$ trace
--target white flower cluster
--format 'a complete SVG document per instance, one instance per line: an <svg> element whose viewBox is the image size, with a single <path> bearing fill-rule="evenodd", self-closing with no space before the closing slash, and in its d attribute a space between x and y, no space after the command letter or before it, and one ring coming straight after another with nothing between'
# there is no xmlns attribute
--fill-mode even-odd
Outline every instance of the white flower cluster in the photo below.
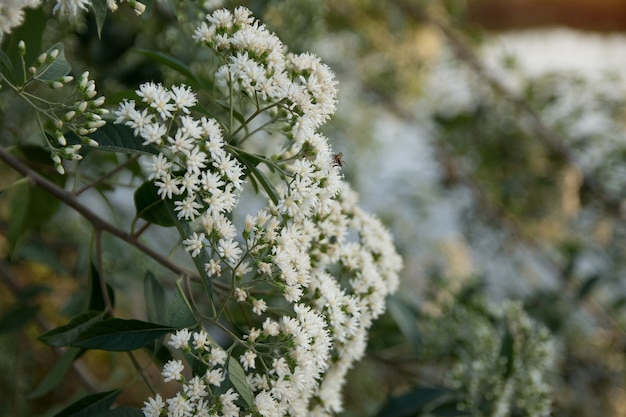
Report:
<svg viewBox="0 0 626 417"><path fill-rule="evenodd" d="M0 3L0 40L2 40L3 35L10 34L14 28L19 26L23 23L24 17L24 8L34 8L38 7L42 4L43 0L3 0ZM82 11L87 11L91 4L91 0L56 0L56 4L53 8L54 13L76 16ZM127 0L129 4L138 15L144 13L146 6L135 0ZM118 7L116 0L107 0L107 6L111 11L115 11Z"/></svg>
<svg viewBox="0 0 626 417"><path fill-rule="evenodd" d="M175 86L170 89L149 82L136 91L143 104L128 100L120 105L116 122L126 124L147 144L160 150L148 163L148 174L163 199L172 200L179 219L191 222L198 229L182 241L192 258L203 255L205 272L216 282L214 302L221 303L218 316L209 320L222 326L231 309L248 311L245 321L234 323L228 332L233 339L226 351L210 341L204 330L191 334L185 329L174 335L169 343L203 363L207 370L188 379L182 378L182 362L170 361L163 370L165 381L177 380L183 389L174 397L164 401L159 395L149 400L143 410L146 416L170 415L237 416L330 416L342 409L341 389L348 369L364 354L369 326L385 310L385 297L396 289L402 261L395 249L390 235L377 218L359 209L357 196L344 181L327 139L316 130L335 111L336 84L331 70L311 54L289 55L278 38L252 17L245 7L233 11L217 10L195 31L195 38L215 51L224 63L215 72L225 103L249 103L236 109L245 115L240 125L209 118L194 119L190 112L197 103L197 97L187 86ZM244 181L258 185L265 193L266 207L247 217L239 230L229 215L237 208L240 192L247 187ZM260 118L264 131L280 131L282 141L278 146L266 136L250 134L260 129L249 127ZM245 374L246 389L234 381L230 361L235 361Z"/></svg>

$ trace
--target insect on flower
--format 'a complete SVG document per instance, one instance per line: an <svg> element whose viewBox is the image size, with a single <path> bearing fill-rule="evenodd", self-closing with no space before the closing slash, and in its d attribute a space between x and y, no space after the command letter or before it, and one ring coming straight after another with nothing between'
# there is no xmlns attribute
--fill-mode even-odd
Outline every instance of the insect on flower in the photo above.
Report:
<svg viewBox="0 0 626 417"><path fill-rule="evenodd" d="M347 165L344 160L343 158L343 154L344 153L340 152L333 155L333 166L342 167L344 166L342 165Z"/></svg>

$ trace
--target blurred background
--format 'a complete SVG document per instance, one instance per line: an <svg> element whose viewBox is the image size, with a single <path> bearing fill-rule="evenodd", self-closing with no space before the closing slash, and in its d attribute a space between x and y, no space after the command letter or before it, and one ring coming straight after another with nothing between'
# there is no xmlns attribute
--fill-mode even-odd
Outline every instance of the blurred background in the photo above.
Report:
<svg viewBox="0 0 626 417"><path fill-rule="evenodd" d="M471 415L476 416L626 416L626 106L626 2L615 0L344 0L340 2L313 0L238 1L204 2L229 7L245 4L295 52L313 51L332 67L340 81L338 112L323 130L345 161L344 175L360 194L363 205L383 218L405 259L401 290L390 302L389 312L374 325L367 357L353 369L346 391L345 416ZM102 353L89 353L59 389L28 402L25 396L35 388L58 359L33 338L52 325L64 323L85 289L88 253L81 243L89 233L82 222L63 209L50 224L36 226L12 253L4 241L0 273L1 329L0 386L12 415L52 414L85 390L72 381L88 380L98 388L129 384L121 402L140 407L146 394L124 358ZM141 53L136 48L156 49L175 56L201 72L201 56L188 40L200 2L153 2L149 16L141 22L122 10L108 17L100 40L90 15L71 27L64 40L68 58L75 68L89 69L109 103L144 81L183 82L185 78ZM112 239L106 266L117 273L110 285L122 294L117 304L134 316L144 314L128 294L141 290L143 270L158 267L135 261L137 255ZM25 123L8 101L2 104L2 137L13 137ZM86 157L82 168L96 176L118 161L93 153ZM2 201L2 233L8 233L14 199ZM103 206L103 213L120 223L133 214ZM86 198L102 201L121 200L104 188ZM48 30L57 35L67 28L51 26ZM11 175L2 165L0 175Z"/></svg>

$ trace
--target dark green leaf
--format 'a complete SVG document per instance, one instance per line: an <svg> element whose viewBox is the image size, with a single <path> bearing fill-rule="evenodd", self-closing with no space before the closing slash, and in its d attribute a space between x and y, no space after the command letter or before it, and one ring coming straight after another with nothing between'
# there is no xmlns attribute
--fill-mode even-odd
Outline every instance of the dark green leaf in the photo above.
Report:
<svg viewBox="0 0 626 417"><path fill-rule="evenodd" d="M421 337L419 329L417 325L417 319L416 314L405 301L396 296L391 296L388 301L388 309L395 322L403 335L412 347L415 352L419 352L421 348Z"/></svg>
<svg viewBox="0 0 626 417"><path fill-rule="evenodd" d="M57 211L60 206L59 201L51 195L39 188L31 186L29 182L24 181L14 185L7 192L11 197L11 207L9 218L7 236L10 247L14 250L26 233L32 229L36 229L49 220ZM64 185L66 178L58 174L54 168L48 152L38 147L32 146L23 146L19 148L25 162L31 167L51 181L60 186Z"/></svg>
<svg viewBox="0 0 626 417"><path fill-rule="evenodd" d="M28 398L36 398L46 394L58 386L71 367L75 359L79 357L84 351L84 349L76 348L68 348L63 354L46 376L33 391L28 396Z"/></svg>
<svg viewBox="0 0 626 417"><path fill-rule="evenodd" d="M102 29L108 13L107 0L91 0L91 6L94 13L97 28L98 38L101 38Z"/></svg>
<svg viewBox="0 0 626 417"><path fill-rule="evenodd" d="M140 409L131 407L120 407L108 410L96 414L92 417L144 417L143 413Z"/></svg>
<svg viewBox="0 0 626 417"><path fill-rule="evenodd" d="M18 50L18 44L21 39L26 43L26 52L24 58L27 67L33 64L42 51L42 38L44 29L47 27L46 23L47 17L42 7L33 9L25 8L25 14L24 23L12 32L5 50L11 61L13 66L13 71L11 71L16 78L20 74L22 74L19 79L13 78L12 81L21 84L25 81L22 67L21 66L21 59Z"/></svg>
<svg viewBox="0 0 626 417"><path fill-rule="evenodd" d="M435 388L417 388L409 392L400 396L392 398L387 402L379 413L377 417L414 417L429 410L442 401L450 397L451 391L445 389Z"/></svg>
<svg viewBox="0 0 626 417"><path fill-rule="evenodd" d="M171 326L178 328L191 327L196 324L196 319L187 301L182 293L182 288L176 288L179 289L175 292L173 297L167 305L166 311L167 323Z"/></svg>
<svg viewBox="0 0 626 417"><path fill-rule="evenodd" d="M122 390L116 390L88 395L75 402L55 415L54 417L92 417L98 413L109 409L113 404L116 398L118 397Z"/></svg>
<svg viewBox="0 0 626 417"><path fill-rule="evenodd" d="M9 78L12 79L14 78L13 69L13 65L9 57L6 53L1 50L0 51L0 63L8 72ZM0 72L4 72L5 71L1 68L0 67Z"/></svg>
<svg viewBox="0 0 626 417"><path fill-rule="evenodd" d="M144 277L144 298L146 303L148 319L152 322L157 323L167 323L165 311L163 307L165 306L165 294L163 288L151 272L147 271Z"/></svg>
<svg viewBox="0 0 626 417"><path fill-rule="evenodd" d="M598 275L593 275L584 282L579 291L577 296L579 300L582 300L586 298L600 281L600 276Z"/></svg>
<svg viewBox="0 0 626 417"><path fill-rule="evenodd" d="M182 61L176 58L161 52L143 49L139 49L138 52L146 56L155 61L167 66L188 78L188 80L192 82L197 85L202 85L202 83L189 66Z"/></svg>
<svg viewBox="0 0 626 417"><path fill-rule="evenodd" d="M38 339L51 346L60 347L69 345L78 338L78 336L90 327L104 318L105 313L101 311L89 311L73 318L67 325L61 326L49 331L38 337Z"/></svg>
<svg viewBox="0 0 626 417"><path fill-rule="evenodd" d="M57 80L69 74L71 70L71 66L64 56L64 45L61 43L56 43L45 52L48 53L58 49L58 54L55 60L50 64L40 67L35 76L40 80L45 81L50 81Z"/></svg>
<svg viewBox="0 0 626 417"><path fill-rule="evenodd" d="M507 325L507 327L501 341L500 355L499 356L506 361L505 364L505 368L503 374L504 378L507 379L511 377L515 370L514 365L514 338L512 334Z"/></svg>
<svg viewBox="0 0 626 417"><path fill-rule="evenodd" d="M112 123L108 123L95 132L87 136L98 143L98 149L108 151L138 154L158 154L158 150L153 145L143 145L143 140L134 136L133 131L130 127L123 125ZM69 132L65 134L67 141L73 143L81 143L80 139L74 132Z"/></svg>
<svg viewBox="0 0 626 417"><path fill-rule="evenodd" d="M171 203L160 198L157 191L157 187L148 180L138 187L134 194L134 200L137 217L142 218L151 223L165 227L171 227L176 224L170 215L170 210L168 207Z"/></svg>
<svg viewBox="0 0 626 417"><path fill-rule="evenodd" d="M271 183L266 179L265 175L261 171L256 168L259 162L259 157L254 156L254 155L242 152L233 152L234 156L246 167L249 174L254 176L255 179L259 182L266 192L274 204L278 204L279 201L278 194Z"/></svg>
<svg viewBox="0 0 626 417"><path fill-rule="evenodd" d="M73 346L110 351L129 351L144 347L166 334L176 330L176 328L138 320L130 319L111 318L98 322L79 335L72 344Z"/></svg>
<svg viewBox="0 0 626 417"><path fill-rule="evenodd" d="M99 275L95 265L91 263L89 278L89 295L88 304L85 310L94 311L102 311L106 310L106 304L102 290ZM109 285L105 283L108 298L113 306L115 305L114 291Z"/></svg>
<svg viewBox="0 0 626 417"><path fill-rule="evenodd" d="M246 380L245 373L242 367L236 359L231 356L228 360L228 374L229 380L232 384L235 389L240 395L245 402L246 402L251 409L254 405L254 400L252 392L250 387Z"/></svg>

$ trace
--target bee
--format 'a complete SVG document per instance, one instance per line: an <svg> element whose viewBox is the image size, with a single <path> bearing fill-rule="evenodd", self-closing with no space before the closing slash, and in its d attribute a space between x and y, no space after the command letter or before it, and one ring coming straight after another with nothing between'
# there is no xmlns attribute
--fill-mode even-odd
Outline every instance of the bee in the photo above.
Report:
<svg viewBox="0 0 626 417"><path fill-rule="evenodd" d="M343 154L344 153L340 152L333 155L333 166L340 167L340 168L347 164L345 162L343 159Z"/></svg>

